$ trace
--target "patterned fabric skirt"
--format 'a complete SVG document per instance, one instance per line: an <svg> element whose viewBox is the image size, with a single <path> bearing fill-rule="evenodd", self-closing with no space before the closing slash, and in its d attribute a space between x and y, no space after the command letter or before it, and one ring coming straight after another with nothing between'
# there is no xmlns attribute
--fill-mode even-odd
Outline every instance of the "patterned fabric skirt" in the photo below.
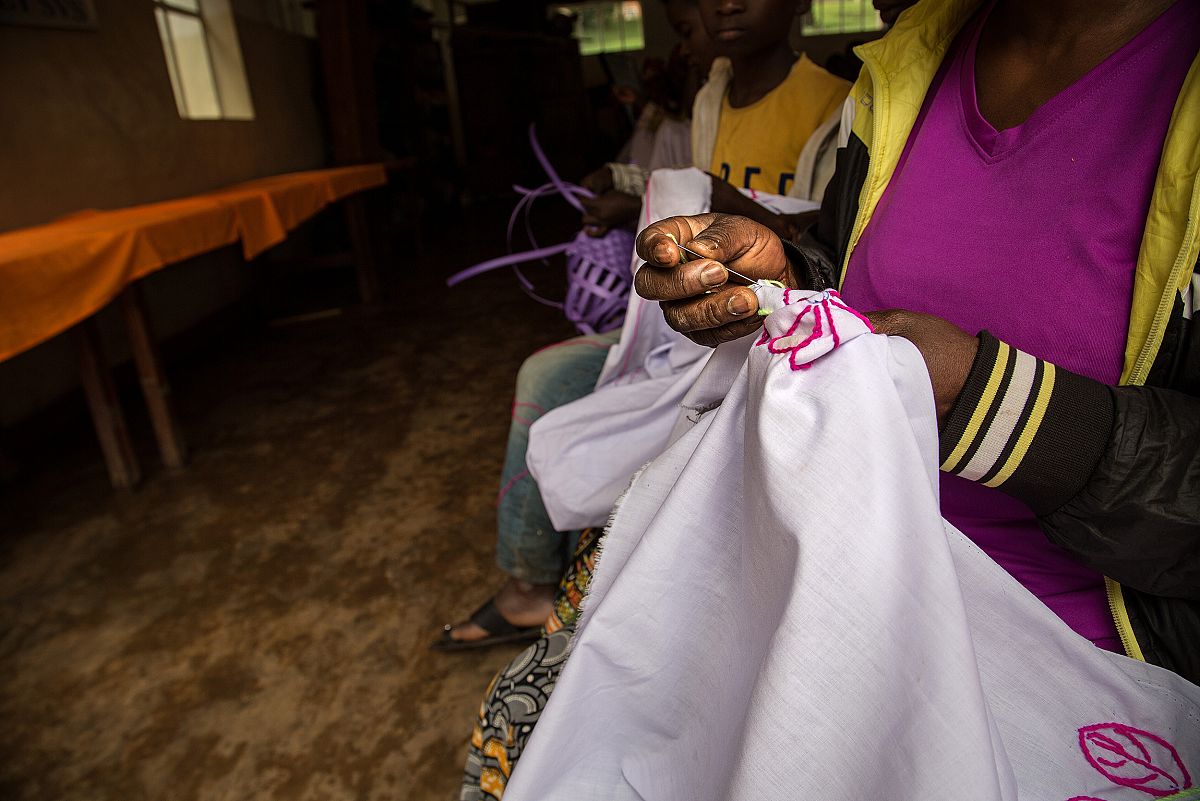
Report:
<svg viewBox="0 0 1200 801"><path fill-rule="evenodd" d="M512 771L554 687L558 675L566 661L582 602L590 582L602 533L601 529L593 528L583 531L571 564L560 583L553 610L544 627L543 636L516 657L494 677L488 687L471 734L460 801L494 801L501 799Z"/></svg>

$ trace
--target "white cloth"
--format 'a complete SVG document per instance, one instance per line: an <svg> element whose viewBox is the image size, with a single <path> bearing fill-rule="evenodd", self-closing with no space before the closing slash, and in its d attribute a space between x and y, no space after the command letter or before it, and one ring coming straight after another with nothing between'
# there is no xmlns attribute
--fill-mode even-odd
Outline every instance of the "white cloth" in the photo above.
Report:
<svg viewBox="0 0 1200 801"><path fill-rule="evenodd" d="M658 304L631 293L621 337L609 353L593 394L544 414L531 427L526 460L554 526L561 531L603 524L634 472L662 452L676 419L680 402L695 382L712 351L685 338L666 325ZM639 230L652 222L671 216L700 214L710 209L711 177L695 168L656 171L651 175L639 220ZM759 193L756 200L778 212L793 213L815 208L812 202ZM634 256L634 269L640 261Z"/></svg>
<svg viewBox="0 0 1200 801"><path fill-rule="evenodd" d="M690 131L690 120L663 119L655 135L654 143L648 166L651 171L666 168L672 169L686 167L692 164Z"/></svg>
<svg viewBox="0 0 1200 801"><path fill-rule="evenodd" d="M799 319L800 303L780 308L779 291L760 292L772 341L750 338L721 347L692 394L723 399L719 407L679 427L677 441L636 477L609 525L570 658L506 789L505 800L701 801L705 799L914 800L1129 801L1154 797L1199 798L1200 789L1174 796L1200 779L1200 689L1165 670L1098 649L1076 634L939 515L935 409L922 357L909 342L875 335L828 292ZM823 331L803 348L817 318Z"/></svg>

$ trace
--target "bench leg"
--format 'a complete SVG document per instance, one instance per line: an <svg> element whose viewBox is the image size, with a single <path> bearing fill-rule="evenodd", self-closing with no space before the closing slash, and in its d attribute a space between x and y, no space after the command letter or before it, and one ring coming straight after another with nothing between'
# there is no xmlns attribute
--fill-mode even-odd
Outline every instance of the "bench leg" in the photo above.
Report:
<svg viewBox="0 0 1200 801"><path fill-rule="evenodd" d="M186 460L186 447L171 403L170 390L148 323L140 285L135 283L128 286L120 293L119 304L127 329L132 352L162 460L166 467L176 469L183 467Z"/></svg>
<svg viewBox="0 0 1200 801"><path fill-rule="evenodd" d="M357 273L361 302L367 305L378 304L380 292L377 263L376 243L371 229L366 198L360 194L344 199L343 205Z"/></svg>
<svg viewBox="0 0 1200 801"><path fill-rule="evenodd" d="M90 318L77 325L75 339L77 344L82 384L112 485L119 489L131 488L141 480L141 471L130 438L108 364L104 357L98 327L94 319Z"/></svg>

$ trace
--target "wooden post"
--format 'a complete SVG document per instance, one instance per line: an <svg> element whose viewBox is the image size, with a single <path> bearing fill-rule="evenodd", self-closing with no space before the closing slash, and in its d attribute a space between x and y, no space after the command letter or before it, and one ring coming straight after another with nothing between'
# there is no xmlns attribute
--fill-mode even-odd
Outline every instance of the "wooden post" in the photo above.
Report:
<svg viewBox="0 0 1200 801"><path fill-rule="evenodd" d="M98 326L92 317L77 325L75 338L78 351L82 384L112 485L116 488L124 489L134 487L141 480L141 470L134 452L110 370L104 355Z"/></svg>
<svg viewBox="0 0 1200 801"><path fill-rule="evenodd" d="M162 460L165 466L172 469L182 468L186 460L186 447L171 403L170 390L145 313L145 303L139 283L134 283L127 286L119 296L119 303L128 333L132 353Z"/></svg>
<svg viewBox="0 0 1200 801"><path fill-rule="evenodd" d="M380 294L380 287L377 266L377 244L370 223L367 199L361 193L347 198L342 202L356 270L361 300L364 304L371 305L378 303Z"/></svg>
<svg viewBox="0 0 1200 801"><path fill-rule="evenodd" d="M335 162L342 165L381 160L383 154L379 140L377 107L373 70L373 43L368 22L368 0L317 0L317 30L325 87L325 103L329 121L330 138Z"/></svg>
<svg viewBox="0 0 1200 801"><path fill-rule="evenodd" d="M381 160L384 154L379 141L377 106L373 69L374 46L368 23L368 0L317 0L317 30L325 88L325 101L334 160L339 165L362 163ZM357 195L343 201L345 217L354 257L361 299L364 304L373 304L379 301L378 240L372 228L367 198Z"/></svg>

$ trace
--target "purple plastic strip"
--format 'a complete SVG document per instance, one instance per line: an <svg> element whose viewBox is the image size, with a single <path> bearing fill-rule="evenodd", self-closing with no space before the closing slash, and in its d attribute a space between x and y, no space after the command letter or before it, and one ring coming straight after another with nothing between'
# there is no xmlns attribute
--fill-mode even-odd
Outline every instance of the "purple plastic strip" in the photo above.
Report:
<svg viewBox="0 0 1200 801"><path fill-rule="evenodd" d="M569 242L534 250L498 257L474 265L449 277L446 282L448 287L452 287L463 281L494 269L521 263L530 260L552 256L567 251L573 243Z"/></svg>
<svg viewBox="0 0 1200 801"><path fill-rule="evenodd" d="M584 212L584 207L561 179L548 160L536 136L536 125L531 123L529 129L529 139L535 156L549 177L551 181L562 195L564 199L580 212ZM586 197L592 197L593 193L585 189L578 193Z"/></svg>

